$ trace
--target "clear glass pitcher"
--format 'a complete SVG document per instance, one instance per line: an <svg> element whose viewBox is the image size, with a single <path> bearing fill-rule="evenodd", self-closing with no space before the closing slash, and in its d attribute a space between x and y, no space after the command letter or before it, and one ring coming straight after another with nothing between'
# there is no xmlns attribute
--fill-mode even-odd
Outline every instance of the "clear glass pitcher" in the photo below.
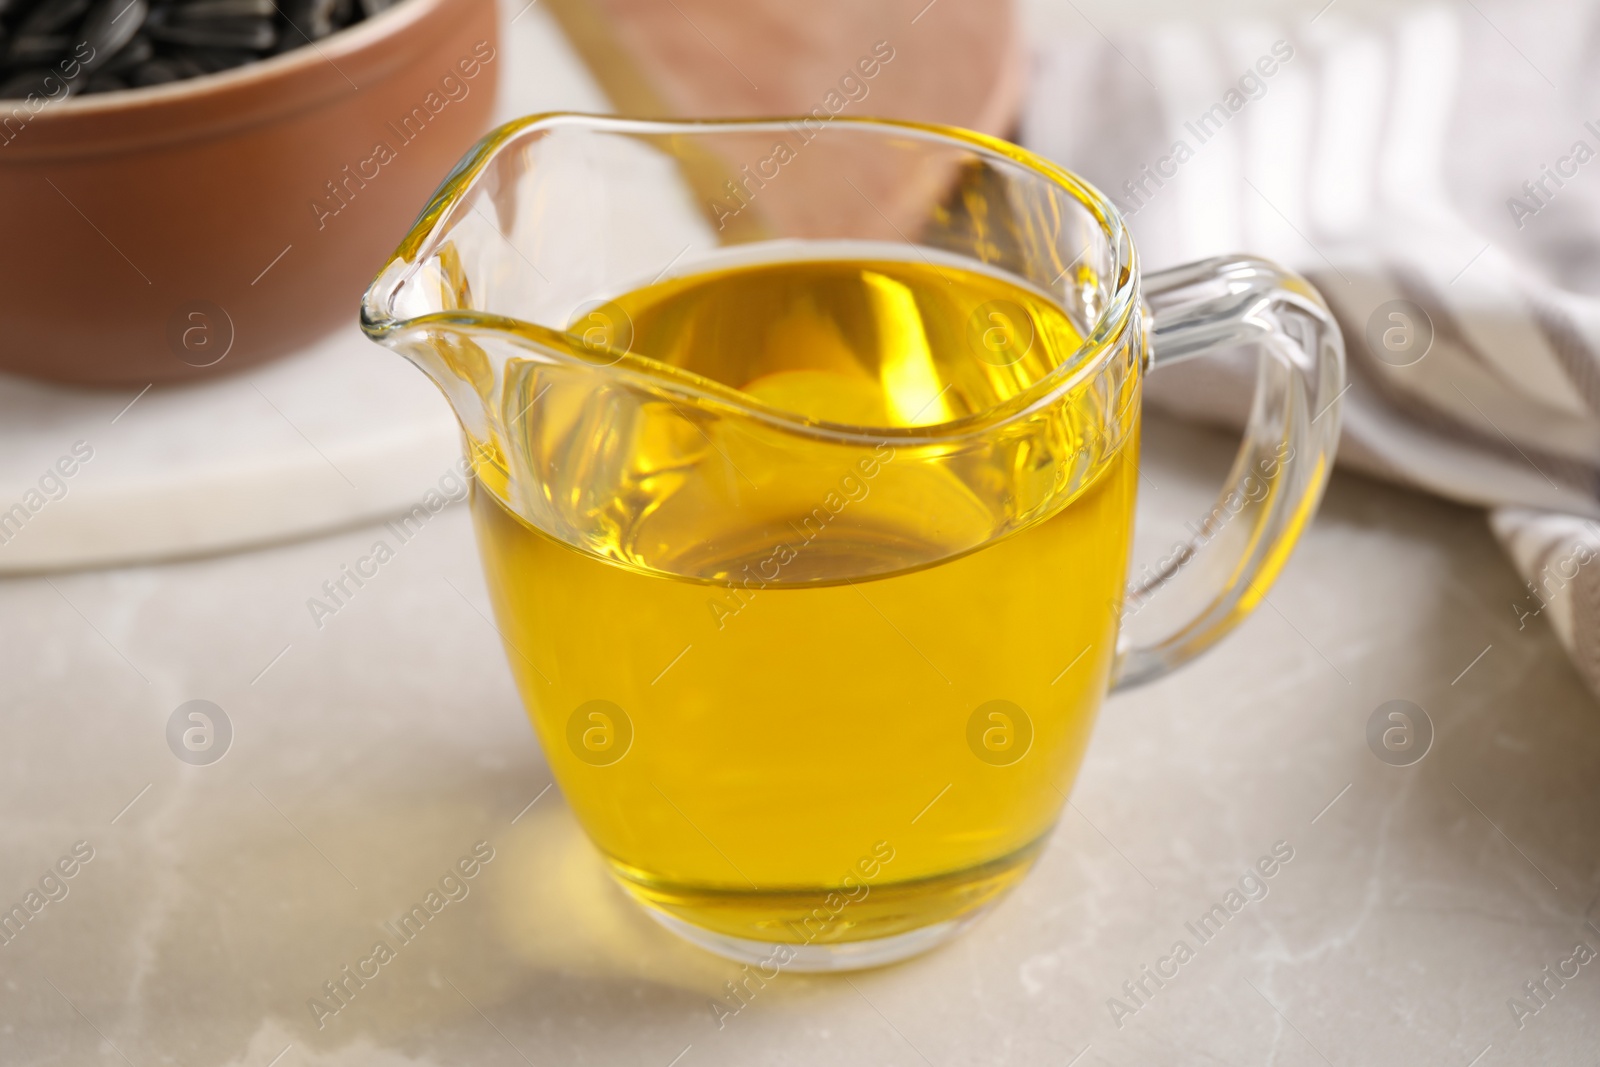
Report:
<svg viewBox="0 0 1600 1067"><path fill-rule="evenodd" d="M557 782L621 885L668 927L710 949L764 968L833 969L875 965L923 950L962 928L1026 874L1064 804L1106 689L1160 676L1219 639L1259 602L1314 512L1332 465L1344 368L1341 338L1318 294L1303 279L1255 258L1223 258L1141 278L1134 247L1113 205L1080 178L1011 144L962 130L866 119L663 122L557 114L520 119L492 133L454 170L364 298L363 328L429 373L456 410L475 475L472 507L506 653ZM1259 384L1243 445L1217 506L1151 580L1128 589L1143 376L1173 361L1240 344L1260 350Z"/></svg>

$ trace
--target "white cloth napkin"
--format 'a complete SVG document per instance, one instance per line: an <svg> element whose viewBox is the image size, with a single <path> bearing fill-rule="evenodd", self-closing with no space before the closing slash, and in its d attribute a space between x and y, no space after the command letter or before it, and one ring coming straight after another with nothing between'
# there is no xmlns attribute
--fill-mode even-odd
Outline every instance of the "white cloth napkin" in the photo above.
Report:
<svg viewBox="0 0 1600 1067"><path fill-rule="evenodd" d="M1550 623L1593 691L1600 689L1600 304L1600 7L1580 3L1413 4L1382 17L1355 18L1334 5L1302 22L1156 26L1140 33L1105 35L1085 20L1070 38L1042 41L1022 128L1022 143L1094 181L1126 211L1147 271L1215 254L1244 251L1272 258L1311 277L1331 305L1345 335L1350 367L1339 461L1359 470L1490 510L1490 525L1530 590L1505 610L1523 625ZM1151 403L1185 417L1241 425L1255 368L1241 355L1178 365L1151 380Z"/></svg>

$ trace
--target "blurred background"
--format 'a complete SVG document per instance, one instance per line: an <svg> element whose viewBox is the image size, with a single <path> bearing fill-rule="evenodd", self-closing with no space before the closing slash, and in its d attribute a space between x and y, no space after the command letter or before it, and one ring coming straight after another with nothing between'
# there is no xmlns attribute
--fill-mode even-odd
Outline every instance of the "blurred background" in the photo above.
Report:
<svg viewBox="0 0 1600 1067"><path fill-rule="evenodd" d="M0 0L0 189L9 237L0 282L0 905L28 913L0 936L0 1064L691 1064L1590 1063L1600 1034L1600 576L1600 425L1600 4L955 0L789 5L721 0L277 0ZM1076 788L1035 874L975 930L926 958L845 979L785 974L730 1020L711 1009L740 968L672 939L615 889L552 784L507 670L453 472L461 449L455 420L424 376L360 335L358 298L456 160L494 123L549 109L684 117L815 113L957 124L1013 140L1091 179L1126 213L1147 272L1234 251L1274 258L1317 284L1343 328L1351 368L1339 469L1318 518L1268 599L1216 653L1158 684L1109 698ZM1231 465L1256 368L1244 354L1178 367L1150 381L1135 570L1184 539ZM389 920L481 840L495 852L468 896L332 1020L307 1007ZM1268 894L1153 997L1125 989L1261 856L1282 841L1295 855ZM429 499L428 521L331 617L307 608L406 513ZM1373 718L1398 700L1428 740L1399 755L1373 739ZM214 723L202 750L181 742L185 707ZM849 72L882 44L893 56L869 82Z"/></svg>

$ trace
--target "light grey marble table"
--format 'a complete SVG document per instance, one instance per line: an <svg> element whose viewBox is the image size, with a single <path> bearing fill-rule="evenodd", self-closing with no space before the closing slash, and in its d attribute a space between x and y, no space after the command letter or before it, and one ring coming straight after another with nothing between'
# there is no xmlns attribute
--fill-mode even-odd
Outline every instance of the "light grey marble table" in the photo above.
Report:
<svg viewBox="0 0 1600 1067"><path fill-rule="evenodd" d="M720 1027L710 1005L738 968L674 939L614 888L551 782L498 646L464 508L444 509L319 630L305 602L386 532L381 526L244 554L163 565L0 581L0 905L19 903L63 857L75 874L0 952L0 1063L311 1067L315 1065L1109 1064L1590 1065L1600 1047L1600 964L1585 965L1519 1026L1507 1003L1585 944L1600 949L1600 713L1542 622L1519 630L1510 605L1521 590L1476 513L1352 477L1336 477L1325 508L1264 608L1207 658L1154 686L1109 698L1072 800L1031 878L971 931L927 957L849 978L782 975ZM1232 451L1221 435L1157 423L1150 430L1140 522L1155 545L1204 504ZM478 841L494 855L451 903L334 1015L318 1018L307 1004ZM1423 706L1437 730L1431 751L1413 767L1386 766L1367 746L1365 727L1375 707L1397 697ZM227 756L207 766L181 763L167 743L168 718L190 699L215 701L233 725ZM1204 945L1186 930L1280 842L1294 857ZM1136 1002L1123 989L1181 938L1196 948L1168 982Z"/></svg>
<svg viewBox="0 0 1600 1067"><path fill-rule="evenodd" d="M1109 698L1069 807L1031 878L964 937L919 960L846 978L784 974L720 1027L711 1005L738 968L675 940L614 888L555 789L509 679L463 509L443 510L320 629L305 602L388 532L377 526L242 554L161 565L0 580L0 909L40 902L39 912L0 948L0 1064L218 1067L813 1064L916 1065L1385 1064L1445 1067L1592 1064L1600 1057L1600 964L1586 963L1562 985L1550 978L1580 943L1600 948L1600 712L1540 619L1519 630L1513 605L1524 592L1477 513L1355 478L1337 475L1321 516L1259 613L1207 658L1157 685ZM1149 428L1139 522L1148 556L1207 504L1233 449L1221 435L1158 423ZM494 854L451 904L334 1015L318 1018L307 1005L479 841ZM510 42L544 58L507 66L509 108L593 107L594 89L556 46L541 10L505 0ZM1149 13L1189 14L1179 0L1029 0L1032 33L1119 26ZM1371 713L1394 698L1418 703L1436 728L1432 750L1408 768L1381 763L1365 739ZM178 706L199 698L223 708L233 735L220 762L188 765L168 745L168 724ZM1206 944L1188 932L1274 845L1294 857ZM1159 989L1146 976L1181 938L1196 950ZM1226 6L1260 12L1321 7L1255 0ZM1547 990L1536 1014L1525 982Z"/></svg>

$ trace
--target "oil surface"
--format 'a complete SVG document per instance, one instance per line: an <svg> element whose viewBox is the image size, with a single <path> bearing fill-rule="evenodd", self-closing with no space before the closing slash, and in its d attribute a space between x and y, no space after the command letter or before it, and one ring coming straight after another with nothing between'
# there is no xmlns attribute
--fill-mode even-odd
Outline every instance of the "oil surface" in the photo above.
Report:
<svg viewBox="0 0 1600 1067"><path fill-rule="evenodd" d="M589 506L605 516L606 544L590 553L535 528L485 486L505 485L505 473L482 469L472 505L508 657L556 778L583 826L634 895L695 925L760 941L825 942L881 937L958 916L1004 889L1023 873L1070 790L1112 662L1136 488L1138 403L1128 404L1125 444L1102 460L1071 502L974 548L974 530L1002 527L1017 505L1003 481L927 463L887 438L844 454L836 444L799 457L804 476L774 476L711 420L702 424L703 460L633 481ZM1018 394L1078 351L1080 335L1054 303L991 275L915 261L813 260L745 266L670 280L617 299L630 322L632 350L811 419L878 427L929 426L988 409ZM548 499L578 499L597 484L579 451L544 474ZM649 452L651 431L599 421L588 433L626 437L625 450ZM720 506L736 488L740 506Z"/></svg>

